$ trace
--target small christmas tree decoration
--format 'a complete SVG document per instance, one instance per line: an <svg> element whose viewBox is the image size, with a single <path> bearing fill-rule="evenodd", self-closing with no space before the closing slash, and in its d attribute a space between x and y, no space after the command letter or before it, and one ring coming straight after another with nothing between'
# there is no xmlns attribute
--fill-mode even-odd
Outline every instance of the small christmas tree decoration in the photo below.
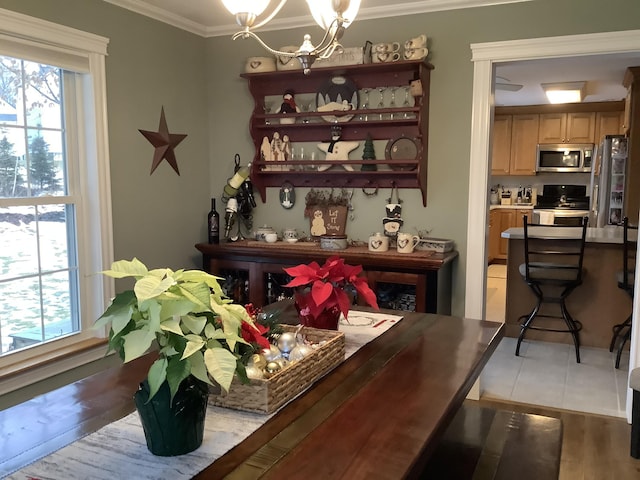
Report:
<svg viewBox="0 0 640 480"><path fill-rule="evenodd" d="M362 159L365 160L376 160L375 152L373 142L370 134L368 134L364 143ZM377 171L377 166L374 162L369 164L362 164L361 171Z"/></svg>

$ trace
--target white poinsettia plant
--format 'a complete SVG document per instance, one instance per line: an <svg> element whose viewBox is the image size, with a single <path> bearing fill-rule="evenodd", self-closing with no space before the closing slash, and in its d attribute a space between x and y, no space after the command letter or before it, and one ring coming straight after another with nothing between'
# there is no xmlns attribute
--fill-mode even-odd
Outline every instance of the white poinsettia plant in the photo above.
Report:
<svg viewBox="0 0 640 480"><path fill-rule="evenodd" d="M239 344L248 344L241 336L241 327L244 322L256 328L245 307L237 304L225 297L217 277L200 270L173 270L166 268L150 270L135 257L132 261L124 260L113 262L111 269L101 273L114 278L135 277L134 288L117 294L108 308L96 322L94 328L109 328L109 351L116 350L125 363L142 356L157 344L158 358L150 367L147 378L150 389L150 399L154 396L164 381L168 382L172 400L182 381L191 375L204 382L212 384L211 379L228 391L235 373L246 382L246 373L238 349Z"/></svg>

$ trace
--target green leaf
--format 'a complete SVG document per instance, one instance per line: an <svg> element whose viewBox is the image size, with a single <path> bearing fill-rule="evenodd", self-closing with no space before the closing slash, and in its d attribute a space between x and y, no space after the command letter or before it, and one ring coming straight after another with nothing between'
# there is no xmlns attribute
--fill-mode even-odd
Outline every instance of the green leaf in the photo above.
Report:
<svg viewBox="0 0 640 480"><path fill-rule="evenodd" d="M94 324L93 328L96 329L103 328L110 324L115 334L119 333L127 324L131 319L136 302L136 298L132 289L124 292L117 294L109 306L99 319Z"/></svg>
<svg viewBox="0 0 640 480"><path fill-rule="evenodd" d="M168 331L174 333L178 335L184 335L180 326L180 321L179 317L173 317L160 323L160 326L163 331Z"/></svg>
<svg viewBox="0 0 640 480"><path fill-rule="evenodd" d="M148 401L150 401L157 392L163 383L166 379L167 359L165 358L158 358L152 365L149 370L147 378L150 388L150 392Z"/></svg>
<svg viewBox="0 0 640 480"><path fill-rule="evenodd" d="M214 348L208 349L204 352L204 361L207 369L212 378L226 391L228 392L236 369L236 357L230 352L223 348Z"/></svg>
<svg viewBox="0 0 640 480"><path fill-rule="evenodd" d="M113 262L110 270L106 270L102 272L105 275L115 278L124 278L133 276L136 277L142 277L147 275L148 271L147 267L135 257L131 261L123 260Z"/></svg>
<svg viewBox="0 0 640 480"><path fill-rule="evenodd" d="M193 302L183 298L179 297L179 299L174 301L162 301L162 307L161 318L164 320L174 316L180 317L186 315L192 311L194 307Z"/></svg>
<svg viewBox="0 0 640 480"><path fill-rule="evenodd" d="M138 299L142 301L156 297L164 292L175 283L174 279L171 277L167 277L163 279L153 276L148 276L138 279L134 287L134 290Z"/></svg>
<svg viewBox="0 0 640 480"><path fill-rule="evenodd" d="M202 352L198 351L189 357L191 364L191 374L200 380L205 382L210 385L213 385L209 377L204 361L204 357Z"/></svg>
<svg viewBox="0 0 640 480"><path fill-rule="evenodd" d="M151 346L154 339L154 334L146 330L135 330L124 336L124 350L125 354L124 363L128 362L143 355Z"/></svg>
<svg viewBox="0 0 640 480"><path fill-rule="evenodd" d="M184 359L189 357L199 350L204 346L205 342L201 337L193 335L189 335L191 336L187 336L188 341L186 345L185 349L181 358Z"/></svg>
<svg viewBox="0 0 640 480"><path fill-rule="evenodd" d="M178 287L180 291L186 298L194 303L199 308L193 310L195 311L210 310L211 299L210 290L206 283L187 283L185 284L179 284Z"/></svg>
<svg viewBox="0 0 640 480"><path fill-rule="evenodd" d="M201 334L207 322L207 318L203 316L199 317L189 315L185 315L182 317L182 321L189 331L197 335Z"/></svg>
<svg viewBox="0 0 640 480"><path fill-rule="evenodd" d="M191 374L191 365L189 359L183 360L178 359L175 357L168 358L167 375L167 381L169 385L171 394L171 404L181 382Z"/></svg>

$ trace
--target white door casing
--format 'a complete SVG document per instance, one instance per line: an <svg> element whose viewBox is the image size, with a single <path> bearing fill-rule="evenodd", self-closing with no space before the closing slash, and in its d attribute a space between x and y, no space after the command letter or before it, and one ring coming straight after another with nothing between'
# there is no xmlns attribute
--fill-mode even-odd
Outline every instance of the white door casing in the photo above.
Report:
<svg viewBox="0 0 640 480"><path fill-rule="evenodd" d="M640 51L640 30L601 33L471 44L474 67L469 184L467 250L465 300L465 316L469 318L486 318L485 296L486 284L489 191L488 186L490 174L489 164L491 141L490 135L494 108L493 85L495 66L501 62L607 54L634 53ZM638 295L633 302L633 327L629 371L640 366L640 354L638 347L640 336L636 319L638 315ZM627 420L631 422L631 389L627 396ZM640 288L640 279L637 275L635 288Z"/></svg>

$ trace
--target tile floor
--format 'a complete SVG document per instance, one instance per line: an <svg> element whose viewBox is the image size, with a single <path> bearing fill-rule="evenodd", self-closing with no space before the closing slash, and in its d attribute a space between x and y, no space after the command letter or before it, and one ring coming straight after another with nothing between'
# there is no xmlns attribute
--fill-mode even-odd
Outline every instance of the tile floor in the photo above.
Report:
<svg viewBox="0 0 640 480"><path fill-rule="evenodd" d="M514 355L516 339L505 337L483 371L481 383L482 398L503 400L619 417L625 417L629 352L623 354L619 370L614 368L615 356L606 349L586 347L581 347L581 364L576 364L573 345L525 340L522 345L520 358ZM502 265L491 265L488 270L487 289L487 320L504 321L505 303L506 267Z"/></svg>

